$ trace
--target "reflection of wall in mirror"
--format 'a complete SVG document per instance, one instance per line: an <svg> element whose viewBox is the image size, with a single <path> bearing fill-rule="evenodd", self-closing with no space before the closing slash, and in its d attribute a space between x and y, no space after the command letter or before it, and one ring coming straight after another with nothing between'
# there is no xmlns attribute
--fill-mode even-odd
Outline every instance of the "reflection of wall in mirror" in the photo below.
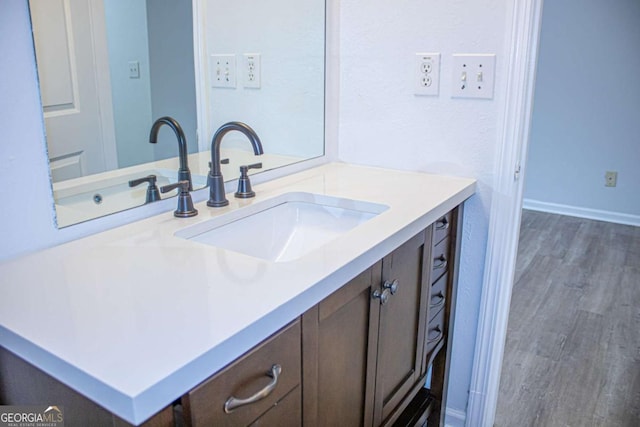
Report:
<svg viewBox="0 0 640 427"><path fill-rule="evenodd" d="M191 2L180 1L128 0L110 0L105 2L111 78L114 103L115 130L118 147L118 162L120 168L177 156L176 136L168 129L160 131L158 144L148 144L149 130L154 120L163 116L172 116L181 124L186 135L190 152L197 152L196 133L196 105L194 71L192 11ZM136 62L139 66L139 77L130 77L129 62Z"/></svg>
<svg viewBox="0 0 640 427"><path fill-rule="evenodd" d="M208 55L217 54L236 54L236 88L210 88L209 127L214 130L227 121L237 120L249 124L260 136L266 153L270 153L307 158L322 155L324 148L324 78L325 2L321 0L302 2L294 0L278 0L267 2L246 0L230 2L208 0L206 10L206 47ZM243 54L260 53L260 88L244 88ZM231 132L225 139L225 146L246 149L251 149L242 137Z"/></svg>

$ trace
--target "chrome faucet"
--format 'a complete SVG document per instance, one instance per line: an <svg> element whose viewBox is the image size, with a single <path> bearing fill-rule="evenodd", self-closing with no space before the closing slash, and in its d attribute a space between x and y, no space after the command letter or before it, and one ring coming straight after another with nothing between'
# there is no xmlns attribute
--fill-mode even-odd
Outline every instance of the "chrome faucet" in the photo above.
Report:
<svg viewBox="0 0 640 427"><path fill-rule="evenodd" d="M229 131L238 131L244 134L249 140L252 146L255 155L263 155L263 148L260 140L256 133L252 128L245 124L240 122L230 122L223 125L217 130L212 139L211 148L211 162L210 171L208 177L208 182L210 194L207 205L211 207L220 207L228 205L229 203L225 196L224 181L221 171L220 160L221 160L220 151L220 146L223 138Z"/></svg>
<svg viewBox="0 0 640 427"><path fill-rule="evenodd" d="M158 119L152 125L149 137L149 142L155 144L157 141L158 132L162 125L167 125L173 130L177 137L179 150L179 167L177 181L183 181L185 180L189 182L189 191L193 190L191 175L188 165L188 153L185 135L179 123L171 117L166 116Z"/></svg>

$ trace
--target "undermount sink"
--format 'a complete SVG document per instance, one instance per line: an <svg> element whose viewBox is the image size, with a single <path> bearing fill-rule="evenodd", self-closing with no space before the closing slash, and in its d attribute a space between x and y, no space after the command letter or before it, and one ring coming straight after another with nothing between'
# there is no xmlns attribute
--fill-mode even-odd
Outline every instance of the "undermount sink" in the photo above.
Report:
<svg viewBox="0 0 640 427"><path fill-rule="evenodd" d="M288 193L276 198L242 208L229 214L177 231L175 236L269 261L276 262L292 261L301 257L373 218L387 209L385 205L342 198L338 198L306 193Z"/></svg>

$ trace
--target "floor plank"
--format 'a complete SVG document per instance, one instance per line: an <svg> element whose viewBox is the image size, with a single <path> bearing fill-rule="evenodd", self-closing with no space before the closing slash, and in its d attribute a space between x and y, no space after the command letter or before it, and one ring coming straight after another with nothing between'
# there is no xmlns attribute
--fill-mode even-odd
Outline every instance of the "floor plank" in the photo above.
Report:
<svg viewBox="0 0 640 427"><path fill-rule="evenodd" d="M640 228L525 210L523 214L518 255L495 424L500 427L523 426L600 426L640 427Z"/></svg>

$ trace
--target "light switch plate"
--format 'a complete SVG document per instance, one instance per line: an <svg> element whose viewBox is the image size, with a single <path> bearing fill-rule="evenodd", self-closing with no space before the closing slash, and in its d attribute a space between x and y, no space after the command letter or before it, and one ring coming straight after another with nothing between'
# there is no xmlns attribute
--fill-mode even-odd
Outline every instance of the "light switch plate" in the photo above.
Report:
<svg viewBox="0 0 640 427"><path fill-rule="evenodd" d="M452 97L467 98L475 98L492 99L494 90L496 54L454 54L452 64Z"/></svg>
<svg viewBox="0 0 640 427"><path fill-rule="evenodd" d="M212 54L210 58L211 82L211 86L215 88L236 88L236 54Z"/></svg>

